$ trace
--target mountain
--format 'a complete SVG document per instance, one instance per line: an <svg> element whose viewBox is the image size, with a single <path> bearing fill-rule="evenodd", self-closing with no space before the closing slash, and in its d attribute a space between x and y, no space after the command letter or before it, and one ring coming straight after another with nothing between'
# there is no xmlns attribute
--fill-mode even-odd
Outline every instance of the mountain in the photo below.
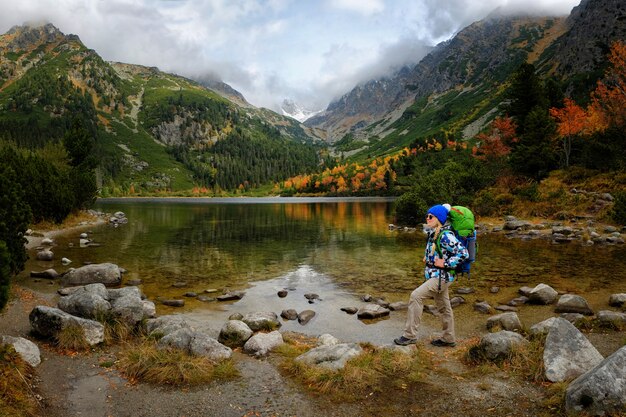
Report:
<svg viewBox="0 0 626 417"><path fill-rule="evenodd" d="M280 107L283 115L290 117L299 121L299 122L303 122L321 112L319 110L310 110L301 106L292 100L288 99L284 99Z"/></svg>
<svg viewBox="0 0 626 417"><path fill-rule="evenodd" d="M50 23L42 26L16 26L0 37L0 140L10 140L23 147L34 148L61 141L71 126L78 125L96 139L94 155L99 161L99 185L105 194L158 189L179 190L190 189L195 185L221 190L276 181L318 167L321 144L313 129L307 128L291 118L252 106L237 92L222 82L205 82L208 87L190 79L162 72L158 68L104 61L94 50L88 49L76 35L65 35Z"/></svg>
<svg viewBox="0 0 626 417"><path fill-rule="evenodd" d="M586 77L587 83L592 86L601 74L606 61L605 56L612 41L625 38L624 2L619 0L584 0L568 17L506 16L496 11L483 20L469 25L451 39L438 45L413 68L405 68L394 74L360 84L330 105L324 112L307 120L304 124L326 131L329 142L345 155L363 158L385 154L401 148L418 138L443 133L458 138L468 138L473 136L499 113L510 75L524 62L536 64L542 74L556 77L564 83L571 82L576 77Z"/></svg>

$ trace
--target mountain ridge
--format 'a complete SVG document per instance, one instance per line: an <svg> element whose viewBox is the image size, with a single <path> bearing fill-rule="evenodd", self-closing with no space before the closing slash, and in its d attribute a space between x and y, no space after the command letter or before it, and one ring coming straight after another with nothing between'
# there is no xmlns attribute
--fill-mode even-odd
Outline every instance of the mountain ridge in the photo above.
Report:
<svg viewBox="0 0 626 417"><path fill-rule="evenodd" d="M188 78L162 72L157 68L124 63L106 62L93 50L86 47L77 35L65 35L51 23L40 26L16 26L0 37L0 139L17 140L20 146L40 147L49 142L60 142L72 120L78 118L96 139L96 150L100 163L100 188L117 194L131 190L168 189L173 190L190 189L196 184L216 189L231 189L241 184L258 184L297 174L303 169L317 165L319 141L314 130L303 126L294 120L267 110L254 108L237 92L225 84L214 82L210 88ZM215 146L222 141L241 143L254 142L258 152L252 156L242 155L230 145ZM271 161L271 154L287 161L281 166ZM244 161L252 157L260 159L253 164ZM298 163L289 162L293 158L300 158Z"/></svg>

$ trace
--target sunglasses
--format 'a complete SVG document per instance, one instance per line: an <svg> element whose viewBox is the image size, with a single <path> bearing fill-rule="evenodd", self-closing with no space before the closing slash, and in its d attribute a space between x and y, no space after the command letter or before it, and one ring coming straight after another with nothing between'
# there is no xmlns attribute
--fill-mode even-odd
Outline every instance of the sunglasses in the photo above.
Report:
<svg viewBox="0 0 626 417"><path fill-rule="evenodd" d="M431 214L429 214L426 216L426 220L430 220L434 218L435 216Z"/></svg>

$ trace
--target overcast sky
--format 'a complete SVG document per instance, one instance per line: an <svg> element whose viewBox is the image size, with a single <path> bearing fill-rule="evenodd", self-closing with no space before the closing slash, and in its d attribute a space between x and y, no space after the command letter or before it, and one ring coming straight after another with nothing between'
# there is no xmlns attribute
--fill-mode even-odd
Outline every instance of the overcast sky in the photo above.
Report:
<svg viewBox="0 0 626 417"><path fill-rule="evenodd" d="M580 0L0 0L0 32L4 33L13 26L31 22L51 22L64 33L78 35L86 46L96 50L105 60L155 66L163 70L191 77L209 73L241 92L251 104L277 109L284 98L290 98L310 108L325 108L329 102L347 92L360 82L381 76L403 65L419 62L430 46L448 39L465 26L486 16L496 8L555 15L567 15Z"/></svg>

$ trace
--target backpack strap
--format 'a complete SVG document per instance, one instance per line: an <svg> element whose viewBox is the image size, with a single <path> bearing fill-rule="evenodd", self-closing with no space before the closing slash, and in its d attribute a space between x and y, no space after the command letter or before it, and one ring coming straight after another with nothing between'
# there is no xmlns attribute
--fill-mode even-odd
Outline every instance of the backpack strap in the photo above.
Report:
<svg viewBox="0 0 626 417"><path fill-rule="evenodd" d="M442 230L439 234L435 242L436 246L436 251L439 256L439 258L443 259L443 252L441 246L441 239L444 233L448 232L449 233L454 233L453 231L446 229L447 230ZM455 275L455 268L440 268L452 275Z"/></svg>

